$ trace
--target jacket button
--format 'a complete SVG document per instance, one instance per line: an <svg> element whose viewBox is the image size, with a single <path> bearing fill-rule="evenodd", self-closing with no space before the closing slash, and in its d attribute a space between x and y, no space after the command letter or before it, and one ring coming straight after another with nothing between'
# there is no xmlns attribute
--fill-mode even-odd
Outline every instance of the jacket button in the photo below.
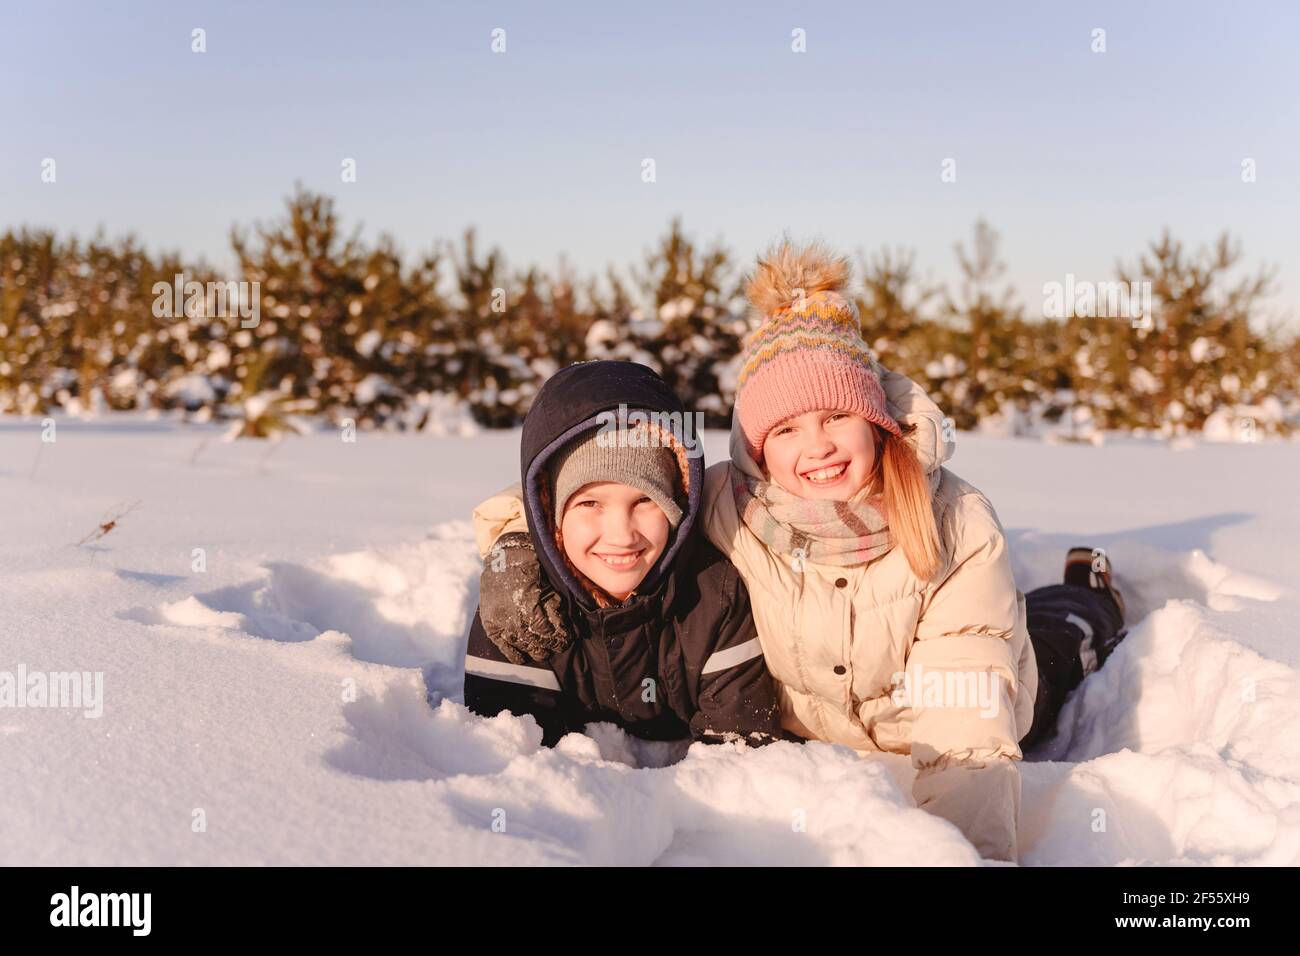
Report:
<svg viewBox="0 0 1300 956"><path fill-rule="evenodd" d="M844 675L846 672L846 668L842 665L836 665L834 668L834 673L837 675Z"/></svg>
<svg viewBox="0 0 1300 956"><path fill-rule="evenodd" d="M613 650L617 650L621 649L623 643L622 638L616 637L610 640L610 646Z"/></svg>
<svg viewBox="0 0 1300 956"><path fill-rule="evenodd" d="M846 587L848 582L846 578L841 577L835 580L835 586L838 588L842 588Z"/></svg>

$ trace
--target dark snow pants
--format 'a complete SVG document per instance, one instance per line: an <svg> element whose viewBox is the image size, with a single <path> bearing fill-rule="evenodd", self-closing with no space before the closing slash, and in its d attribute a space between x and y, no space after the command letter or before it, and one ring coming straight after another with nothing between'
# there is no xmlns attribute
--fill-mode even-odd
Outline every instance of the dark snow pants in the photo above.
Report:
<svg viewBox="0 0 1300 956"><path fill-rule="evenodd" d="M1124 625L1118 608L1108 595L1088 588L1069 584L1052 584L1026 593L1027 629L1037 657L1038 683L1032 728L1020 742L1022 750L1042 742L1054 734L1058 715L1069 694L1085 678L1083 657L1093 654L1091 648L1109 643Z"/></svg>

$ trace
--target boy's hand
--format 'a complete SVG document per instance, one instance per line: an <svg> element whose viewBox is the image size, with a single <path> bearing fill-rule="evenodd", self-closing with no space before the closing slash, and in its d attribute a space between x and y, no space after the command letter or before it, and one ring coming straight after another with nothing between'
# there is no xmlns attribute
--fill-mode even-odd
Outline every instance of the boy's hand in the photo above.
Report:
<svg viewBox="0 0 1300 956"><path fill-rule="evenodd" d="M535 661L543 661L572 644L572 639L564 624L561 598L546 582L529 537L526 533L513 532L498 538L481 575L479 615L485 632L494 645L514 664L525 664L525 654Z"/></svg>

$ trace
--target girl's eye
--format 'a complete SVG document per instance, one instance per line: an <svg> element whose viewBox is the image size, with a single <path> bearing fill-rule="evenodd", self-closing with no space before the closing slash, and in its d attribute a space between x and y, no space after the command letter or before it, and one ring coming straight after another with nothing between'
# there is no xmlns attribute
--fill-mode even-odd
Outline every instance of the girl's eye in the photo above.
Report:
<svg viewBox="0 0 1300 956"><path fill-rule="evenodd" d="M775 430L773 434L778 436L786 433L792 430L790 426L782 426Z"/></svg>
<svg viewBox="0 0 1300 956"><path fill-rule="evenodd" d="M847 413L836 413L828 417L827 422L832 422L838 419L843 419L848 417Z"/></svg>

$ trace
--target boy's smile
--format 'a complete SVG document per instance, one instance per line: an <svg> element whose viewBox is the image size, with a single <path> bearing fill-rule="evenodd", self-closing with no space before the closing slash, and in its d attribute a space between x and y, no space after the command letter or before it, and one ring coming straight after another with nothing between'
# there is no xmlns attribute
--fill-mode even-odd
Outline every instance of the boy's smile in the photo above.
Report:
<svg viewBox="0 0 1300 956"><path fill-rule="evenodd" d="M633 565L644 552L644 548L632 552L616 554L608 552L593 552L594 555L613 569L624 570Z"/></svg>
<svg viewBox="0 0 1300 956"><path fill-rule="evenodd" d="M579 571L617 600L624 601L642 581L666 548L671 529L665 512L640 489L616 482L594 482L584 486L571 496L565 506L561 526L561 538L565 553Z"/></svg>

